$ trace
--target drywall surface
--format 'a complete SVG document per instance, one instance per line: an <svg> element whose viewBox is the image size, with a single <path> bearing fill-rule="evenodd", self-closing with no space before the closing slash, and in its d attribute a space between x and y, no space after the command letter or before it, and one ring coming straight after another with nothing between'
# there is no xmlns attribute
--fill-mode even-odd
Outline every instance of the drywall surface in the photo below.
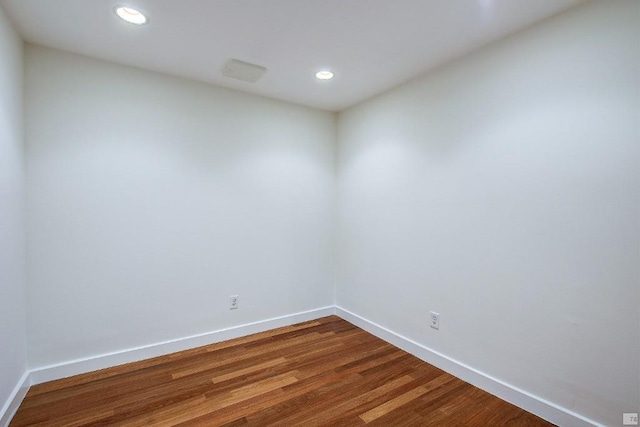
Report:
<svg viewBox="0 0 640 427"><path fill-rule="evenodd" d="M29 301L29 364L32 369L190 336L334 304L332 269L335 135L336 118L333 114L30 45L26 47L27 187ZM229 295L239 295L239 310L229 310Z"/></svg>
<svg viewBox="0 0 640 427"><path fill-rule="evenodd" d="M27 368L26 343L26 290L25 267L24 190L23 123L23 44L0 7L0 411L11 397Z"/></svg>
<svg viewBox="0 0 640 427"><path fill-rule="evenodd" d="M639 7L636 1L590 2L339 114L338 186L339 235L337 305L484 373L604 425L621 425L623 412L637 412L640 399L639 362L639 216ZM429 328L430 310L440 313L440 331Z"/></svg>

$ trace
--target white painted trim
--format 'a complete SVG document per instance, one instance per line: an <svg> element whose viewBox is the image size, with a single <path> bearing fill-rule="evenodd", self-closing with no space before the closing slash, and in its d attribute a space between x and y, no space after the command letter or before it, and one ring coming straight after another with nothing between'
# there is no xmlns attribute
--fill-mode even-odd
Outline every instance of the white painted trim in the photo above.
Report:
<svg viewBox="0 0 640 427"><path fill-rule="evenodd" d="M0 426L7 427L27 393L31 384L30 383L30 378L29 371L26 371L18 382L6 403L0 412Z"/></svg>
<svg viewBox="0 0 640 427"><path fill-rule="evenodd" d="M484 373L464 364L338 306L329 306L321 308L246 324L201 334L68 362L35 369L24 374L0 414L0 427L7 427L31 385L159 356L202 346L319 318L334 314L378 337L455 376L496 396L562 427L605 427L603 425Z"/></svg>
<svg viewBox="0 0 640 427"><path fill-rule="evenodd" d="M429 363L473 385L544 419L562 427L605 427L605 426L569 410L477 370L392 331L336 305L335 309L336 315L376 336Z"/></svg>
<svg viewBox="0 0 640 427"><path fill-rule="evenodd" d="M319 318L335 314L334 306L326 307L260 321L163 342L124 350L33 369L30 376L31 384L37 384L128 363L164 355L215 343L273 329Z"/></svg>

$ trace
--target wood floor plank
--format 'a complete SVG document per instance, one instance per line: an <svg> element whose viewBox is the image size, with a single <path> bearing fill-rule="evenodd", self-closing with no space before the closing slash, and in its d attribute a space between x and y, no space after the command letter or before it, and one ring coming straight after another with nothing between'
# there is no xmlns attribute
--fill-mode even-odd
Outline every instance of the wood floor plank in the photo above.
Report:
<svg viewBox="0 0 640 427"><path fill-rule="evenodd" d="M335 316L318 319L168 355L33 386L10 423L11 427L34 426L50 427L59 426L269 426L435 426L552 426L545 421L464 382L430 365Z"/></svg>
<svg viewBox="0 0 640 427"><path fill-rule="evenodd" d="M212 378L213 383L216 384L224 382L228 380L233 379L262 370L266 368L273 367L282 364L286 363L287 359L281 357L276 359L270 360L266 362L245 368L241 369L234 370L230 372L224 374L218 375Z"/></svg>
<svg viewBox="0 0 640 427"><path fill-rule="evenodd" d="M446 376L442 375L426 384L416 387L411 390L372 409L360 415L360 417L366 424L378 418L385 415L389 412L401 407L419 397L427 393L432 389L436 388L447 380Z"/></svg>
<svg viewBox="0 0 640 427"><path fill-rule="evenodd" d="M358 407L384 395L395 388L413 381L412 377L407 375L397 378L363 394L356 393L351 396L341 395L336 397L327 408L321 411L316 407L308 408L302 410L297 404L290 412L291 414L285 418L282 417L282 411L278 415L278 420L273 424L262 421L261 423L256 423L256 425L291 425L302 424L306 422L315 415L321 414L323 421L329 425L336 418L342 416L351 409Z"/></svg>

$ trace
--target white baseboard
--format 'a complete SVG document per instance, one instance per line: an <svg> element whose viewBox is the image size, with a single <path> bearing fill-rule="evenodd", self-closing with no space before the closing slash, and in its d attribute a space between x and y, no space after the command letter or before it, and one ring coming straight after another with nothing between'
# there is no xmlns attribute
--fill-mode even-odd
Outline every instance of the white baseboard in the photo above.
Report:
<svg viewBox="0 0 640 427"><path fill-rule="evenodd" d="M201 334L130 349L67 362L35 369L30 372L30 384L38 384L119 365L151 358L232 339L268 330L335 314L334 306L321 308L237 326Z"/></svg>
<svg viewBox="0 0 640 427"><path fill-rule="evenodd" d="M35 369L25 373L0 413L0 427L7 427L31 385L45 382L132 362L168 354L268 330L335 314L374 335L459 378L496 396L562 427L604 427L603 425L493 377L431 349L338 306L331 306L251 323L178 339L77 360Z"/></svg>
<svg viewBox="0 0 640 427"><path fill-rule="evenodd" d="M27 393L30 386L29 373L27 370L18 382L6 403L0 411L0 426L7 427Z"/></svg>
<svg viewBox="0 0 640 427"><path fill-rule="evenodd" d="M336 315L415 356L479 388L559 426L566 427L606 427L601 424L559 406L477 370L394 332L336 305L335 309Z"/></svg>

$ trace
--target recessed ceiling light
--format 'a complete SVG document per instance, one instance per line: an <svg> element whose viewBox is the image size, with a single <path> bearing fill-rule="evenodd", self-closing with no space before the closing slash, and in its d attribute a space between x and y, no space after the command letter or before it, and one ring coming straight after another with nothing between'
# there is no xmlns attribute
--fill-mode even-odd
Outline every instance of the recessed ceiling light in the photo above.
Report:
<svg viewBox="0 0 640 427"><path fill-rule="evenodd" d="M333 78L334 77L334 73L328 70L321 70L323 71L318 71L316 74L316 78L320 79L321 80L328 80Z"/></svg>
<svg viewBox="0 0 640 427"><path fill-rule="evenodd" d="M115 13L122 19L127 22L137 25L143 25L149 22L148 18L141 12L133 8L125 6L117 6L115 9Z"/></svg>

